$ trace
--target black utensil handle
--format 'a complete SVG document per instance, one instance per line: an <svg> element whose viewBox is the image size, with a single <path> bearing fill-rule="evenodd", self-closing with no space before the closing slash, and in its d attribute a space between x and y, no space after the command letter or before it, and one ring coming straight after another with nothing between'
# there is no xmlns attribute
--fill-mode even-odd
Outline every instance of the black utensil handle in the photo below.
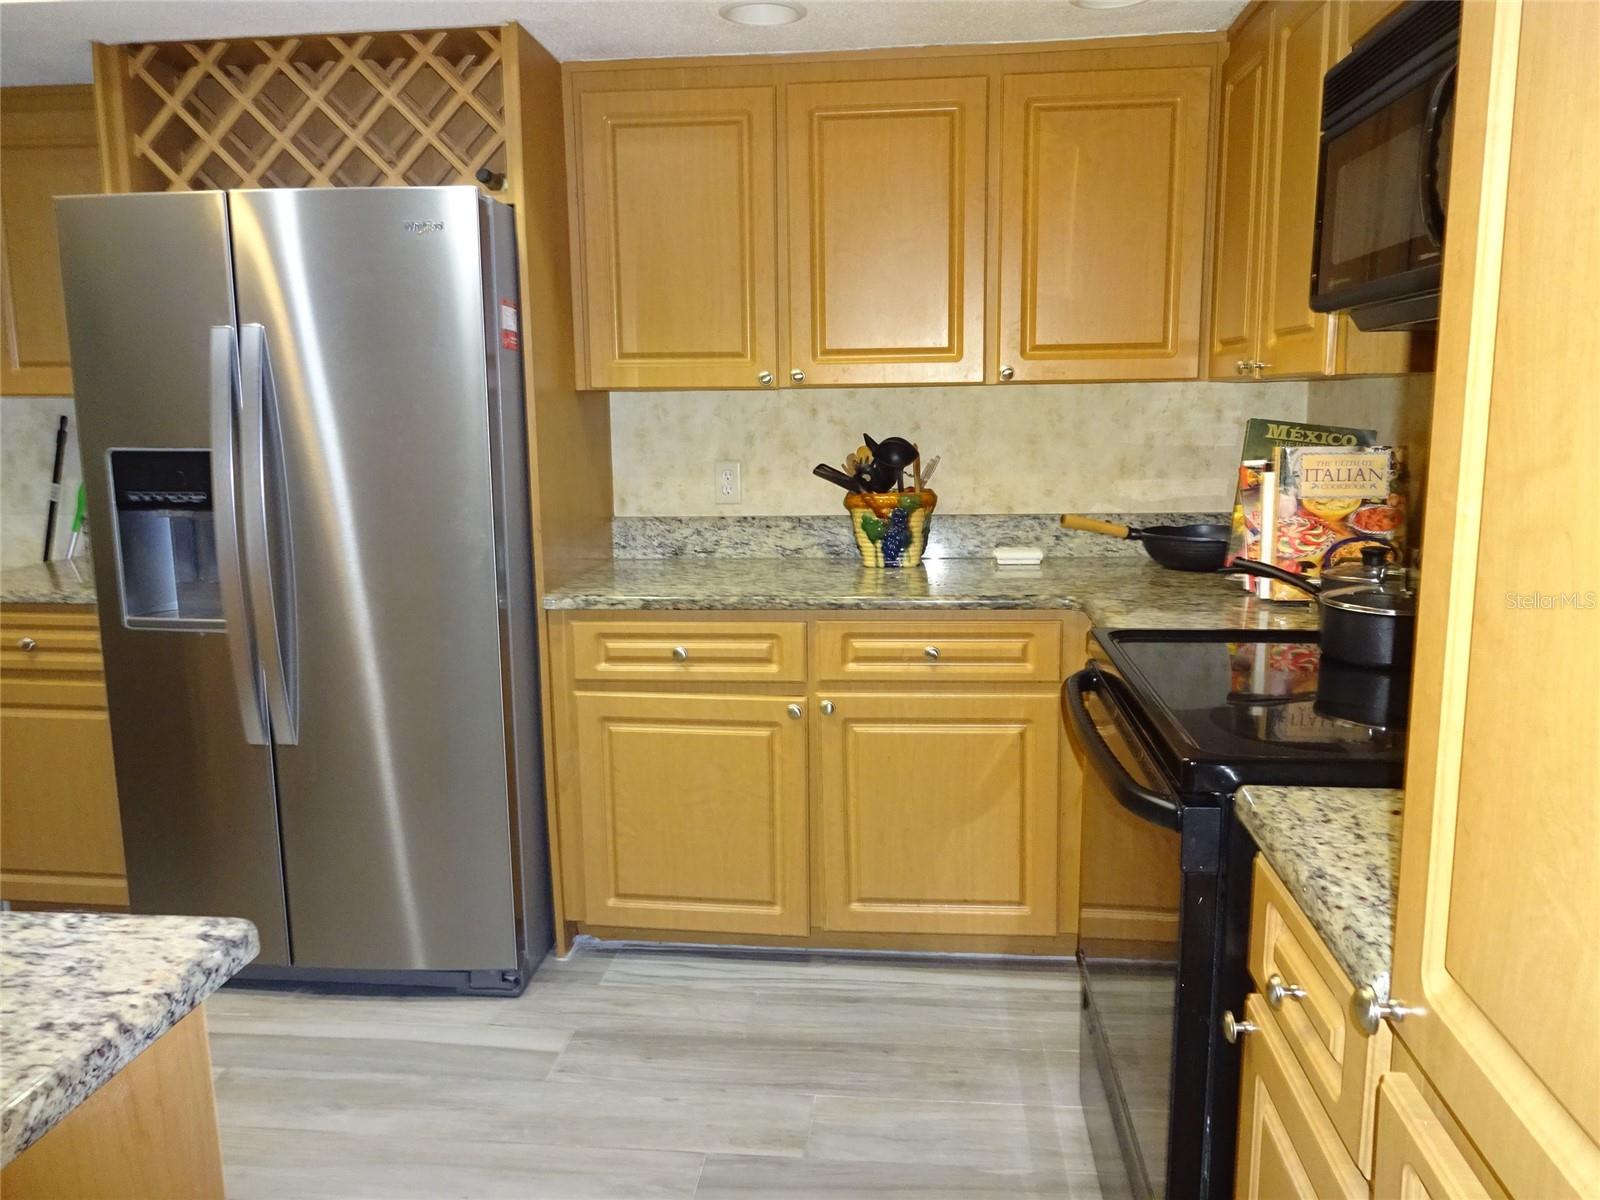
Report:
<svg viewBox="0 0 1600 1200"><path fill-rule="evenodd" d="M1133 778L1104 740L1087 709L1084 699L1085 692L1103 691L1106 681L1094 667L1087 667L1070 677L1063 686L1063 711L1068 723L1094 770L1110 788L1114 797L1126 810L1143 820L1173 830L1180 830L1182 809L1170 797L1144 787Z"/></svg>
<svg viewBox="0 0 1600 1200"><path fill-rule="evenodd" d="M833 483L849 491L855 491L857 487L857 479L827 464L818 463L813 469L813 475Z"/></svg>
<svg viewBox="0 0 1600 1200"><path fill-rule="evenodd" d="M68 418L63 414L59 420L56 434L50 492L47 508L42 561L47 562L51 560L52 549L56 526L68 428Z"/></svg>
<svg viewBox="0 0 1600 1200"><path fill-rule="evenodd" d="M1320 595L1322 581L1285 570L1277 566L1250 559L1238 559L1218 569L1219 573L1226 574L1242 573L1271 579L1290 585L1315 597Z"/></svg>

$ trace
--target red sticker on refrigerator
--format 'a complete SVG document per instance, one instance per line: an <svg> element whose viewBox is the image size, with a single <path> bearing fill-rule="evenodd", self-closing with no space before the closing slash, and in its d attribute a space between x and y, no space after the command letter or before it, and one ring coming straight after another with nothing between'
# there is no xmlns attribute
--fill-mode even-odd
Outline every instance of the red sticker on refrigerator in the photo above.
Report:
<svg viewBox="0 0 1600 1200"><path fill-rule="evenodd" d="M503 349L513 351L520 349L520 337L518 311L516 303L510 300L502 298L499 303L500 344Z"/></svg>

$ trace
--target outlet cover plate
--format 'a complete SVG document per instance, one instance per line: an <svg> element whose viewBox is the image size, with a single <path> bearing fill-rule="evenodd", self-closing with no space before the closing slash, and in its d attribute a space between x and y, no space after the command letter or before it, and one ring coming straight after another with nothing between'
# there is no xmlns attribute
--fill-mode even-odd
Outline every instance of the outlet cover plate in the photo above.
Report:
<svg viewBox="0 0 1600 1200"><path fill-rule="evenodd" d="M716 500L717 504L740 504L742 497L742 476L741 461L729 460L716 463L714 480Z"/></svg>

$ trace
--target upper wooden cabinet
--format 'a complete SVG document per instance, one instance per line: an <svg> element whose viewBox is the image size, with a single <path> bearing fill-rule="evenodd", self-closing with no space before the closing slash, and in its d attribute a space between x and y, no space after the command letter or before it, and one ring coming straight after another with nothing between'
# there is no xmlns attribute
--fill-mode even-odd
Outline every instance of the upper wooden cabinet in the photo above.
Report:
<svg viewBox="0 0 1600 1200"><path fill-rule="evenodd" d="M1600 326L1594 315L1594 264L1600 260L1600 124L1594 120L1595 63L1600 61L1600 6L1506 1L1463 6L1452 161L1450 237L1446 244L1425 531L1430 581L1420 596L1391 993L1415 1009L1395 1030L1462 1129L1512 1196L1548 1199L1600 1196L1600 868L1600 610L1600 548L1587 528L1600 499L1594 462L1600 443Z"/></svg>
<svg viewBox="0 0 1600 1200"><path fill-rule="evenodd" d="M17 87L0 90L0 237L0 393L11 395L70 395L72 389L53 200L55 196L100 192L101 178L92 87Z"/></svg>
<svg viewBox="0 0 1600 1200"><path fill-rule="evenodd" d="M1214 223L1214 272L1207 373L1214 378L1251 373L1256 350L1264 212L1262 202L1268 126L1268 20L1260 14L1239 31L1222 70L1219 119L1219 194Z"/></svg>
<svg viewBox="0 0 1600 1200"><path fill-rule="evenodd" d="M1023 381L1102 379L1194 378L1198 371L1207 192L1211 71L1206 66L1012 75L1004 80L1001 213L999 356L1001 378Z"/></svg>
<svg viewBox="0 0 1600 1200"><path fill-rule="evenodd" d="M578 97L580 184L576 217L581 250L580 350L590 386L598 388L747 387L777 371L774 87L599 91Z"/></svg>
<svg viewBox="0 0 1600 1200"><path fill-rule="evenodd" d="M785 90L788 117L789 382L818 384L976 382L983 376L987 81L985 77L793 84Z"/></svg>

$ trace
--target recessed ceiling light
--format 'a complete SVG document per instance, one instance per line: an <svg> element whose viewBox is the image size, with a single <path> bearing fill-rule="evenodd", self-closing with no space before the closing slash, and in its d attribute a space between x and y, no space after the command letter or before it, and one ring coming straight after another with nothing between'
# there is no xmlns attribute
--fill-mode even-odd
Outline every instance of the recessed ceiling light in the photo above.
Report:
<svg viewBox="0 0 1600 1200"><path fill-rule="evenodd" d="M775 26L793 23L805 16L805 9L797 4L770 2L745 2L727 5L719 10L719 15L728 21L749 26Z"/></svg>
<svg viewBox="0 0 1600 1200"><path fill-rule="evenodd" d="M1117 9L1134 6L1144 2L1144 0L1070 0L1071 3L1081 8L1094 10L1105 9Z"/></svg>

